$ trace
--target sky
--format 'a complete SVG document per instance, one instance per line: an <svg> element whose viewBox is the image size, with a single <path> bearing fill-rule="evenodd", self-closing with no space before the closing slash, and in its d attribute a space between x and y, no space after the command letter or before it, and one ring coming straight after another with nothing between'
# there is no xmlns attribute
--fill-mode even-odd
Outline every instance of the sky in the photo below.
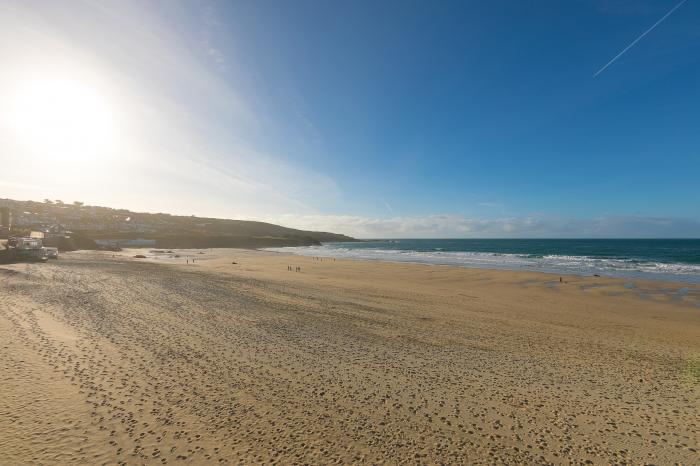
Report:
<svg viewBox="0 0 700 466"><path fill-rule="evenodd" d="M331 231L364 237L700 237L700 1L652 1L380 1L65 1L0 0L0 197L41 200L45 198L153 212L261 220L299 228ZM677 5L677 10L648 30Z"/></svg>

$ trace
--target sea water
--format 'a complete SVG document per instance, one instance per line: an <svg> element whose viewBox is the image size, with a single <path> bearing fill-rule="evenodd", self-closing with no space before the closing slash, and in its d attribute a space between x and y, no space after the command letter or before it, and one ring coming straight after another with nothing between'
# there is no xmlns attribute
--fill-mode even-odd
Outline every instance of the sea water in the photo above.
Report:
<svg viewBox="0 0 700 466"><path fill-rule="evenodd" d="M269 248L268 250L311 256L459 266L463 267L537 271L562 274L591 275L614 277L667 280L700 283L700 239L384 239L370 241L339 243L327 243L320 246L280 248Z"/></svg>

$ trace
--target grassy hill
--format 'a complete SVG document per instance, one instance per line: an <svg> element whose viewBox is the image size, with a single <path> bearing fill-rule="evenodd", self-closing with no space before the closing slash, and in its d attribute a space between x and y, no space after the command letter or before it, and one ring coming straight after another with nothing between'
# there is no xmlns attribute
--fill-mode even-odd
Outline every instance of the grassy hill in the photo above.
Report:
<svg viewBox="0 0 700 466"><path fill-rule="evenodd" d="M314 245L326 242L355 241L352 237L336 233L300 230L264 222L139 212L99 206L87 206L80 203L66 204L59 201L50 202L20 201L9 199L0 199L0 207L9 207L13 218L13 233L17 234L41 227L54 226L57 231L68 230L76 236L90 240L111 239L154 239L159 247L248 247L252 248L282 246Z"/></svg>

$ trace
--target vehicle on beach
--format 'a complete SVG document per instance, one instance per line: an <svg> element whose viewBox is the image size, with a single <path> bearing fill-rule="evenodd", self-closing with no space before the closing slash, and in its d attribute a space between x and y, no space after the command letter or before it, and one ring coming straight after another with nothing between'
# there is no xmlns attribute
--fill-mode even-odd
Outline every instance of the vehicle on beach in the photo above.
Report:
<svg viewBox="0 0 700 466"><path fill-rule="evenodd" d="M58 259L59 255L58 248L54 247L44 247L45 254L48 259Z"/></svg>
<svg viewBox="0 0 700 466"><path fill-rule="evenodd" d="M48 258L44 247L40 238L24 237L11 237L7 243L7 249L8 259L12 261L36 261L45 262Z"/></svg>

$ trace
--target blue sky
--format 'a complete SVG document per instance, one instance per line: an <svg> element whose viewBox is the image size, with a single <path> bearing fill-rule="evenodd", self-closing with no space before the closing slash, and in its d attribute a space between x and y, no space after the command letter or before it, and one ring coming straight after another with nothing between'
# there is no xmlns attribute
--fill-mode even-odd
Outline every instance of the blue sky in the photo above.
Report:
<svg viewBox="0 0 700 466"><path fill-rule="evenodd" d="M0 175L0 186L8 197L74 199L141 210L268 220L292 226L332 230L360 236L700 236L700 85L700 4L689 0L595 78L596 72L679 2L675 1L628 1L350 2L294 0L228 2L6 2L0 14L5 21L0 58L6 66L22 60L49 77L58 69L79 70L68 74L100 89L104 112L116 114L120 137L80 158L69 156L44 161L62 167L62 179L36 179L11 169ZM47 46L69 62L69 66L43 63ZM15 153L25 149L7 129L0 141ZM66 169L75 164L96 174L87 180ZM9 95L15 91L9 76L1 86Z"/></svg>

